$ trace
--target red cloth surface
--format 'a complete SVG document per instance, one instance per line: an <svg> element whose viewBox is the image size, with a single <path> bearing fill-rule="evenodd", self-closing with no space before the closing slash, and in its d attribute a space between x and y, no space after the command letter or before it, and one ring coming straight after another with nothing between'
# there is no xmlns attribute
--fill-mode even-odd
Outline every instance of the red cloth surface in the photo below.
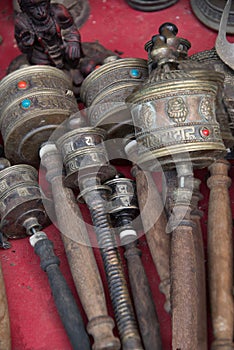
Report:
<svg viewBox="0 0 234 350"><path fill-rule="evenodd" d="M11 325L12 350L70 350L71 347L56 310L48 283L47 276L41 269L39 265L39 259L35 254L27 238L19 240L11 241L12 249L0 251L0 259L3 270L8 301ZM187 38L192 44L190 54L213 47L218 33L202 25L193 14L188 0L179 0L177 4L159 12L145 13L130 8L124 0L90 0L91 13L88 20L80 30L82 41L98 41L109 49L123 52L123 57L135 57L148 58L143 46L154 34L158 33L158 29L161 24L167 21L175 23L179 30L179 36ZM140 240L140 248L142 252L142 258L152 291L159 319L164 350L171 350L171 325L170 316L163 310L164 296L158 291L159 278L148 249L144 235ZM12 59L19 54L13 35L14 30L12 0L0 0L0 34L4 40L0 47L0 79L5 75L6 69ZM61 262L61 269L74 294L85 321L87 320L76 292L68 265L60 235L57 229L52 225L44 230L54 243L55 251ZM204 244L206 249L207 209L209 192L206 183L208 171L204 169L194 174L202 180L201 189L204 198L200 203L200 208L205 212L202 221L202 225L204 236ZM93 249L99 266L105 289L109 312L113 317L113 311L111 306L103 267L98 249ZM210 320L208 316L209 336L209 342L211 342L212 336ZM120 168L125 174L129 174L130 170L128 166ZM90 223L87 210L83 211ZM230 173L232 177L233 168ZM126 265L123 259L125 269Z"/></svg>

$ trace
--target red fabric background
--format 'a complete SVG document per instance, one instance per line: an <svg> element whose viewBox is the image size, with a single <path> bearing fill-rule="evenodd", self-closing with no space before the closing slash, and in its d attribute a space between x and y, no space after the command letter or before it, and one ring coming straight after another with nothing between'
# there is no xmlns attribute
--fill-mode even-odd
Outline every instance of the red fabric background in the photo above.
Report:
<svg viewBox="0 0 234 350"><path fill-rule="evenodd" d="M46 274L40 269L38 257L34 253L27 239L12 241L12 247L7 251L0 251L0 258L3 270L8 300L11 323L12 350L71 350L70 345L54 305ZM160 12L146 13L131 9L124 0L90 0L91 12L89 19L81 29L82 41L93 41L97 40L107 48L123 52L123 57L137 57L146 58L146 53L143 46L152 36L158 32L158 27L167 20L177 24L179 31L179 36L187 38L192 44L190 54L214 47L217 33L201 24L193 14L188 0L179 0L177 4ZM164 297L158 290L159 279L147 246L144 235L140 240L140 247L143 253L142 258L148 276L159 318L164 350L171 350L171 327L170 318L163 309ZM0 79L4 76L8 65L13 58L19 54L13 35L14 26L13 21L12 0L0 0L0 34L3 38L3 42L0 46ZM80 302L75 290L58 230L52 225L45 230L49 237L54 243L56 253L61 261L61 269L81 308ZM204 244L206 248L207 205L209 192L205 182L209 172L205 169L194 174L202 180L201 191L204 197L200 204L200 208L204 211L202 225L204 236ZM103 280L110 314L113 315L102 264L98 250L94 249ZM209 343L212 339L210 323L210 318L208 318L209 334ZM121 168L125 174L129 174L129 167ZM89 221L88 212L84 210L85 215ZM83 311L82 312L85 322L87 321ZM232 177L233 168L230 173Z"/></svg>

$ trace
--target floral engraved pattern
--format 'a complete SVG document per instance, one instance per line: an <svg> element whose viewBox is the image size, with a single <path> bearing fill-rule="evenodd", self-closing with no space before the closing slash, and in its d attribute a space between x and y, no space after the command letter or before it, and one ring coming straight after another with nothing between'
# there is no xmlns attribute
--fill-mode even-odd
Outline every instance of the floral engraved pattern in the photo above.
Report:
<svg viewBox="0 0 234 350"><path fill-rule="evenodd" d="M207 97L203 97L200 104L200 112L203 117L207 120L213 119L214 118L214 114L212 101Z"/></svg>

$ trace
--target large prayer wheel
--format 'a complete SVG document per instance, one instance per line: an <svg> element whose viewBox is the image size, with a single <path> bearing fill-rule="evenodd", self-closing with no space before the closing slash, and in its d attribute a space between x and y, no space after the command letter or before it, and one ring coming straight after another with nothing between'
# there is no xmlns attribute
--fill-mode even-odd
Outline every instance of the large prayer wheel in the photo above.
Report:
<svg viewBox="0 0 234 350"><path fill-rule="evenodd" d="M214 78L210 80L206 80L201 74L206 74L205 70L196 76L183 71L175 70L167 73L160 73L128 97L126 101L131 104L131 110L135 131L136 140L138 144L138 164L152 170L158 169L155 160L157 158L163 168L168 169L174 168L175 164L184 163L186 159L192 162L194 167L200 168L208 165L215 159L221 157L225 152L225 148L221 137L220 128L215 116L216 101L218 86L218 82L221 78L222 74L214 71L212 75L217 74L217 84Z"/></svg>
<svg viewBox="0 0 234 350"><path fill-rule="evenodd" d="M72 90L72 84L69 78L60 70L53 67L36 65L34 66L28 66L17 70L3 78L0 84L0 128L4 142L5 154L12 164L26 163L36 167L39 165L39 158L38 151L42 143L48 140L53 132L65 119L78 110L77 103Z"/></svg>

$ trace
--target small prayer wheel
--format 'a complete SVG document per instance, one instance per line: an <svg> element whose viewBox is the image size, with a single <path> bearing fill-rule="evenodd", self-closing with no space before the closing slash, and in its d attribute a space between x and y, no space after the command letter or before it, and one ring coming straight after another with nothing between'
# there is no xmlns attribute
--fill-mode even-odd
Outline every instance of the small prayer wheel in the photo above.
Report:
<svg viewBox="0 0 234 350"><path fill-rule="evenodd" d="M6 76L0 83L0 110L1 114L0 123L0 128L4 142L5 154L12 164L26 163L36 167L39 165L39 157L38 152L41 144L49 139L54 130L71 114L78 110L77 103L72 91L72 85L70 79L59 69L53 67L36 65L34 66L28 66L17 70Z"/></svg>
<svg viewBox="0 0 234 350"><path fill-rule="evenodd" d="M148 76L147 60L136 58L124 58L106 63L94 71L86 78L82 84L80 95L82 100L88 108L89 123L93 126L99 126L105 129L108 133L107 138L122 137L132 132L133 128L130 113L126 106L125 101L126 97L131 94L133 90L139 86Z"/></svg>
<svg viewBox="0 0 234 350"><path fill-rule="evenodd" d="M102 182L114 176L116 172L114 168L108 164L108 155L104 146L103 142L106 132L100 128L86 127L69 131L57 140L57 144L62 154L64 164L66 173L65 181L65 185L69 187L78 187L78 173L87 176L93 174L97 171Z"/></svg>
<svg viewBox="0 0 234 350"><path fill-rule="evenodd" d="M4 234L10 238L19 238L27 236L23 223L33 217L36 218L40 225L44 226L50 223L43 205L43 201L47 200L41 190L38 184L38 173L36 169L29 165L24 164L11 166L9 162L9 166L0 171L0 211L1 227Z"/></svg>

